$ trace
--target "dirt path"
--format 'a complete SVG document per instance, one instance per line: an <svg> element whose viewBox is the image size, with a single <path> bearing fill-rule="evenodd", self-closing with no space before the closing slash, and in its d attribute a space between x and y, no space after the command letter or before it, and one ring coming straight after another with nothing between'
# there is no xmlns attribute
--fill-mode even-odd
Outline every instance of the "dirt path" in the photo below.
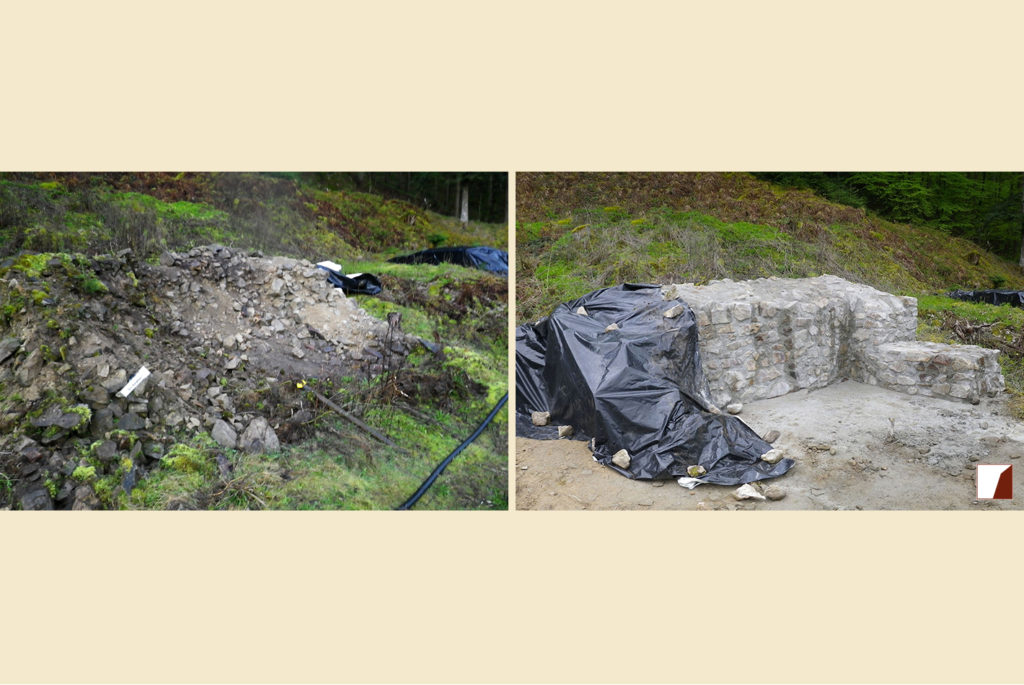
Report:
<svg viewBox="0 0 1024 685"><path fill-rule="evenodd" d="M746 405L740 417L762 435L775 428L782 434L775 444L798 462L785 476L763 483L782 487L787 495L779 501L737 501L732 497L733 487L702 485L690 491L671 481L633 481L595 463L585 441L544 441L516 438L517 509L745 509L768 510L795 509L1023 509L1024 501L1024 424L1009 416L1003 399L985 400L976 406L947 400L910 396L849 381L815 391L803 391ZM975 464L1014 464L1014 500L976 500Z"/></svg>

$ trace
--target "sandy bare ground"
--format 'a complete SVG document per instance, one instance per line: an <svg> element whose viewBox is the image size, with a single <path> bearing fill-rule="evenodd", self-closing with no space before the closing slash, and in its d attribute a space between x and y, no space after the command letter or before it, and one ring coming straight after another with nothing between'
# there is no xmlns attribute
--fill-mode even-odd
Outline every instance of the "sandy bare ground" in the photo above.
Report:
<svg viewBox="0 0 1024 685"><path fill-rule="evenodd" d="M518 509L645 509L850 510L1023 509L1024 501L1024 424L1009 416L1003 398L984 400L977 406L948 400L910 396L850 381L814 391L802 391L745 405L740 417L762 436L774 428L782 434L774 443L797 463L786 475L761 483L781 487L787 495L779 501L738 501L731 495L736 488L704 484L690 491L672 481L632 481L593 461L586 442L565 440L542 441L516 438L516 505ZM976 500L976 464L1014 464L1014 500Z"/></svg>

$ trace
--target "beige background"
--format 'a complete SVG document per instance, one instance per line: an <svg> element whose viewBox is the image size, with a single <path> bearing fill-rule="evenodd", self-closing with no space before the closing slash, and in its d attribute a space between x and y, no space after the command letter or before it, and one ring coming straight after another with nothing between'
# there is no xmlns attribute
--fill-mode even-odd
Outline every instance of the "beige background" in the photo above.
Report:
<svg viewBox="0 0 1024 685"><path fill-rule="evenodd" d="M1020 513L502 513L34 514L0 514L0 681L358 682L1019 681L1021 518ZM298 169L553 169L1021 169L1024 165L1024 127L1021 123L1024 5L1008 2L459 3L179 2L157 5L126 2L0 3L0 169Z"/></svg>

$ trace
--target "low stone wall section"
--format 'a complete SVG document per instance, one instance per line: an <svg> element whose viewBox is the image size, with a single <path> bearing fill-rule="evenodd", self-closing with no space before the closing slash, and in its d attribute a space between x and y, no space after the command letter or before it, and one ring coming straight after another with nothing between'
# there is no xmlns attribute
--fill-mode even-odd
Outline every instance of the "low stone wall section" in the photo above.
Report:
<svg viewBox="0 0 1024 685"><path fill-rule="evenodd" d="M699 329L702 360L711 395L717 405L774 397L805 388L817 388L848 378L912 394L918 393L972 401L1002 391L1003 383L994 351L972 346L952 346L916 342L917 306L916 298L897 296L828 275L814 278L796 279L770 278L738 282L726 279L705 285L675 284L662 288L665 299L683 299L693 310Z"/></svg>
<svg viewBox="0 0 1024 685"><path fill-rule="evenodd" d="M868 360L864 382L898 390L905 393L942 397L950 397L975 403L983 396L993 396L1005 388L998 361L998 351L971 345L954 346L925 342L898 342L879 346Z"/></svg>

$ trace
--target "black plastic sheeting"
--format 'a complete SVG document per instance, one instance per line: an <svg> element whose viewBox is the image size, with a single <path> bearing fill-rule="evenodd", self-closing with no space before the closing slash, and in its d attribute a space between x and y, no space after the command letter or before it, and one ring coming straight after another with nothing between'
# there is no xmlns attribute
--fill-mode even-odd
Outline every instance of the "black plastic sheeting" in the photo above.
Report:
<svg viewBox="0 0 1024 685"><path fill-rule="evenodd" d="M699 464L707 470L701 481L724 485L735 485L782 475L795 463L790 458L770 465L759 458L772 447L737 417L708 411L712 404L701 366L696 322L692 310L682 301L663 300L659 286L626 284L593 292L577 300L559 305L549 317L517 328L516 347L517 436L545 439L557 437L554 426L534 427L529 419L532 411L550 411L552 424L573 426L578 437L592 437L595 460L633 479L661 479L686 476L686 467ZM631 456L630 467L624 470L612 463L612 456L624 447ZM677 303L683 305L684 313L672 319L662 314ZM611 322L621 327L617 330L605 331ZM588 315L576 313L582 305Z"/></svg>
<svg viewBox="0 0 1024 685"><path fill-rule="evenodd" d="M506 251L491 247L452 247L450 248L435 248L425 250L408 255L391 258L389 262L412 264L431 264L436 265L447 262L463 266L477 268L496 273L508 274L508 255Z"/></svg>
<svg viewBox="0 0 1024 685"><path fill-rule="evenodd" d="M1024 307L1024 291L1008 290L976 290L972 291L956 290L946 294L947 296L954 299L999 305L1008 304L1017 307Z"/></svg>
<svg viewBox="0 0 1024 685"><path fill-rule="evenodd" d="M372 274L364 273L346 275L322 265L317 266L326 272L328 281L336 287L341 288L346 295L359 294L377 295L382 292L382 286L378 278Z"/></svg>

